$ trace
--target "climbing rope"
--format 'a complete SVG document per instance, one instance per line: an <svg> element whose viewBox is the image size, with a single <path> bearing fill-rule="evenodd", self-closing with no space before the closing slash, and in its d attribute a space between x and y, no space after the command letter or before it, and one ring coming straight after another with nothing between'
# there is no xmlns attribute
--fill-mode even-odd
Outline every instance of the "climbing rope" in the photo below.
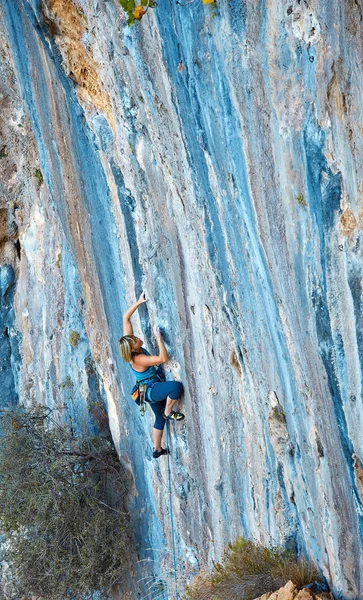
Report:
<svg viewBox="0 0 363 600"><path fill-rule="evenodd" d="M179 598L177 583L177 566L176 559L175 540L175 536L173 514L172 500L171 477L170 457L169 448L169 423L170 422L166 421L166 443L167 455L168 477L169 505L170 515L171 534L172 550L174 569L175 595L175 600L178 600Z"/></svg>

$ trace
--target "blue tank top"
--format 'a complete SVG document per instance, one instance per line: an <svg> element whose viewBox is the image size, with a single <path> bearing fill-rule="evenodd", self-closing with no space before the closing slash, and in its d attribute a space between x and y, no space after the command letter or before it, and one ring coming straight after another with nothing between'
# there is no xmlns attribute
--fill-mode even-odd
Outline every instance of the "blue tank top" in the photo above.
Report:
<svg viewBox="0 0 363 600"><path fill-rule="evenodd" d="M132 368L132 366L130 365L136 377L137 382L141 382L152 379L154 378L159 370L155 367L154 366L150 366L147 370L143 372L139 372ZM143 354L150 356L149 352L143 348L141 348Z"/></svg>

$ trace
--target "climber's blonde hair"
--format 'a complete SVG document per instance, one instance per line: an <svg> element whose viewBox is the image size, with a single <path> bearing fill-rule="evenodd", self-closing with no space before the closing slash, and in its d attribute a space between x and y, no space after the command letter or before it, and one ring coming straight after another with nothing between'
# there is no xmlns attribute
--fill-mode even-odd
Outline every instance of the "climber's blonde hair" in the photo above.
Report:
<svg viewBox="0 0 363 600"><path fill-rule="evenodd" d="M119 347L121 355L124 360L129 363L132 361L132 351L135 341L135 336L131 335L126 335L119 339Z"/></svg>

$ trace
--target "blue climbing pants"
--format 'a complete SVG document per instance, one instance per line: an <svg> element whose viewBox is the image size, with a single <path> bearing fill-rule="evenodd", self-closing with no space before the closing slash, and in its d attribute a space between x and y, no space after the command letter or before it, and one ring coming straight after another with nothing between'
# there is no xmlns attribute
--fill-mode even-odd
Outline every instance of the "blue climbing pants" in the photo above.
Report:
<svg viewBox="0 0 363 600"><path fill-rule="evenodd" d="M155 415L154 429L163 430L165 424L165 420L162 415L162 411L165 409L167 396L168 397L174 400L179 399L183 391L183 383L176 381L166 381L160 382L153 383L148 391L147 396L149 404Z"/></svg>

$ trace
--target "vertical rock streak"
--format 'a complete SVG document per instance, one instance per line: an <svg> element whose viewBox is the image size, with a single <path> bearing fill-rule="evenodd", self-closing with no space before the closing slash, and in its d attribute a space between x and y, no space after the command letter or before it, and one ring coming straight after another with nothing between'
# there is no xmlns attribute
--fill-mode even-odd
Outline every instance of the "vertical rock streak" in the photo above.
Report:
<svg viewBox="0 0 363 600"><path fill-rule="evenodd" d="M200 2L183 8L172 3L149 14L131 30L121 27L117 2L100 2L96 11L92 1L48 3L47 28L41 20L39 3L5 0L2 6L22 92L36 139L40 163L64 249L63 281L66 313L72 315L82 297L82 330L108 402L112 434L135 479L135 497L131 503L142 559L153 559L135 566L135 582L145 575L152 586L159 579L172 582L165 464L150 461L150 414L142 421L127 397L133 381L117 350L122 311L144 287L151 300L135 321L148 345L152 344L150 322L157 319L164 328L172 357L168 367L171 376L180 376L185 384L186 422L172 436L173 489L180 586L204 564L220 558L224 545L239 534L294 546L317 561L336 592L354 600L362 594L362 367L361 200L362 131L357 125L362 74L360 62L362 16L357 2L275 2L246 3L241 0L218 4L216 19ZM72 37L65 6L77 6L82 32ZM58 391L48 383L42 401L56 398ZM68 355L63 346L59 368L54 366L54 381ZM28 240L27 255L35 251Z"/></svg>

